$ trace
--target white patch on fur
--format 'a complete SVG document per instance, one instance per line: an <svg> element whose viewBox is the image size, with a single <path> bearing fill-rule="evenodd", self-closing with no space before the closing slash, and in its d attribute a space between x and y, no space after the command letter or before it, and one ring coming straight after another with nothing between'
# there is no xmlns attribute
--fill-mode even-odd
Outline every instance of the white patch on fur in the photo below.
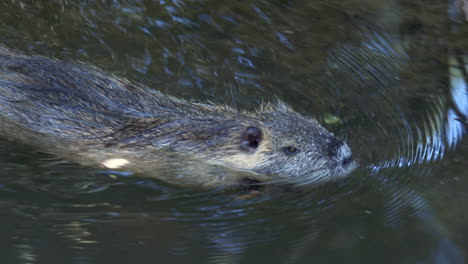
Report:
<svg viewBox="0 0 468 264"><path fill-rule="evenodd" d="M104 161L102 164L106 167L110 169L116 169L126 165L129 164L129 161L125 159L121 158L112 158L114 159L109 159Z"/></svg>

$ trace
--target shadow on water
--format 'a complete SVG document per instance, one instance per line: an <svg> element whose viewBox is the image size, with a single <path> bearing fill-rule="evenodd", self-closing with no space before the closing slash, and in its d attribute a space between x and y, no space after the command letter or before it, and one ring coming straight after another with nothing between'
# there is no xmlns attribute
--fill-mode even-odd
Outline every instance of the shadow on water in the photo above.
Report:
<svg viewBox="0 0 468 264"><path fill-rule="evenodd" d="M466 132L468 110L468 44L466 20L460 8L461 2L453 1L448 5L437 2L381 1L238 1L224 3L212 1L6 1L0 4L0 42L8 46L58 58L84 61L125 77L182 97L203 99L250 108L262 100L279 96L303 113L313 113L336 134L346 139L360 160L361 166L349 179L311 189L271 187L265 192L249 200L238 199L239 191L212 190L208 191L182 189L149 179L101 171L72 164L13 142L2 141L0 151L1 239L2 263L167 263L251 263L255 262L286 263L339 263L464 263L468 248L466 216L466 157L468 150L461 142Z"/></svg>

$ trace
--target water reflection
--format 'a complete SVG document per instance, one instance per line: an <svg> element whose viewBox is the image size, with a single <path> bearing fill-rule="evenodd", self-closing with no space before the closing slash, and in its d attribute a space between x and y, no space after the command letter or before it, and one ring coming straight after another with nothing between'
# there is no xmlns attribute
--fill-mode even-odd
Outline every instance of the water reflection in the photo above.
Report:
<svg viewBox="0 0 468 264"><path fill-rule="evenodd" d="M447 112L447 123L445 128L449 147L453 150L460 141L465 133L466 128L465 127L468 116L468 83L468 55L464 55L457 57L453 56L449 57L449 72L451 95L452 102L454 107L449 108Z"/></svg>

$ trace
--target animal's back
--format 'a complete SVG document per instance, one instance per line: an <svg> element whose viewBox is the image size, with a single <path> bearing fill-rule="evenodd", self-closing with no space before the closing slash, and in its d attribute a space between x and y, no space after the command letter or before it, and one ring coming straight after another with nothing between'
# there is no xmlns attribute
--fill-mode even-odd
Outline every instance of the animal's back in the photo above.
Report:
<svg viewBox="0 0 468 264"><path fill-rule="evenodd" d="M176 115L178 105L186 109L186 104L172 97L163 95L157 91L146 89L120 78L115 77L96 68L79 63L66 62L40 56L28 56L10 50L0 46L0 115L19 125L38 133L72 139L90 139L112 133L133 119L156 118L169 112Z"/></svg>

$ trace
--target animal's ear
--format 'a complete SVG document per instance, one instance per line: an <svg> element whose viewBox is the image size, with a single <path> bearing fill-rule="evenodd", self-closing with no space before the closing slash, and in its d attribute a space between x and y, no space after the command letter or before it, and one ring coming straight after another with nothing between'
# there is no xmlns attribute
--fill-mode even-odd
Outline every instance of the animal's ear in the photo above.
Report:
<svg viewBox="0 0 468 264"><path fill-rule="evenodd" d="M244 151L249 152L254 152L260 145L263 138L262 131L256 127L247 127L241 136L240 144L240 148Z"/></svg>

